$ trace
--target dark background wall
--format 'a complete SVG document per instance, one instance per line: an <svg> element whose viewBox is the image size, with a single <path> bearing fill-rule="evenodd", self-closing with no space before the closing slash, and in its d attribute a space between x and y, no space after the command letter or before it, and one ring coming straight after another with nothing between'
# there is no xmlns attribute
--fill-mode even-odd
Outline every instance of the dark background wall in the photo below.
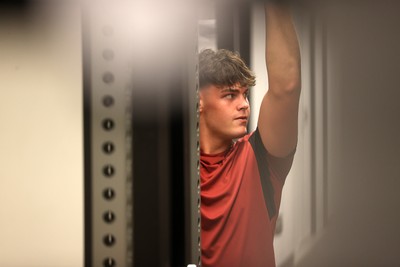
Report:
<svg viewBox="0 0 400 267"><path fill-rule="evenodd" d="M400 245L400 216L399 212L400 198L398 191L400 187L400 126L398 122L400 114L400 92L398 83L400 55L399 49L400 39L398 32L400 3L396 1L304 1L296 4L295 15L302 48L303 72L303 92L300 113L300 130L298 154L284 192L282 208L283 224L283 233L276 238L277 259L280 266L399 266L398 249Z"/></svg>

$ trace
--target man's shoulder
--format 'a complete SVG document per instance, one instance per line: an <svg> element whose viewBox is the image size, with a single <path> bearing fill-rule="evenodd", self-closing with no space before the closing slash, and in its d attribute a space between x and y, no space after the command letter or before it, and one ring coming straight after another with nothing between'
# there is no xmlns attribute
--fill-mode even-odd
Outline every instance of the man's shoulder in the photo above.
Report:
<svg viewBox="0 0 400 267"><path fill-rule="evenodd" d="M240 155L240 158L245 157L247 157L249 153L254 154L255 154L255 150L254 148L255 142L255 138L257 134L257 130L250 132L236 140L233 147L234 154L239 155Z"/></svg>
<svg viewBox="0 0 400 267"><path fill-rule="evenodd" d="M258 128L254 129L256 130L250 132L238 140L238 142L250 144L253 149L257 148L262 150L264 154L265 153L266 153L264 146L262 142L260 134Z"/></svg>
<svg viewBox="0 0 400 267"><path fill-rule="evenodd" d="M248 142L256 132L258 129L255 130L250 132L245 135L244 136L237 139L237 142Z"/></svg>

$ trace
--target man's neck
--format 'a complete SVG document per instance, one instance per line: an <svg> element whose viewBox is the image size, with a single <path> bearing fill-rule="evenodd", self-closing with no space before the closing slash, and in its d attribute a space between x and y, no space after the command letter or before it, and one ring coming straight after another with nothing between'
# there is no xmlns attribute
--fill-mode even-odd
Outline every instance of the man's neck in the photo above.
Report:
<svg viewBox="0 0 400 267"><path fill-rule="evenodd" d="M232 144L232 140L226 140L228 139L222 140L217 138L207 137L201 134L200 137L200 147L202 152L206 154L216 154L221 153L228 150L231 146Z"/></svg>

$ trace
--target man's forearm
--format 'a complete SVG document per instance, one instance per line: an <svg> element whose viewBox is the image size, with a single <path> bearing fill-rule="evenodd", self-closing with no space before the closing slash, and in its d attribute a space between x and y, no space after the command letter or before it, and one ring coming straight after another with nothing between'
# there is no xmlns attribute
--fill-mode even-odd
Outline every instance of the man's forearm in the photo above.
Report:
<svg viewBox="0 0 400 267"><path fill-rule="evenodd" d="M269 90L275 93L281 93L290 92L294 90L300 90L300 57L299 46L296 32L293 23L289 6L285 4L270 2L265 4L266 28L266 63L268 72Z"/></svg>

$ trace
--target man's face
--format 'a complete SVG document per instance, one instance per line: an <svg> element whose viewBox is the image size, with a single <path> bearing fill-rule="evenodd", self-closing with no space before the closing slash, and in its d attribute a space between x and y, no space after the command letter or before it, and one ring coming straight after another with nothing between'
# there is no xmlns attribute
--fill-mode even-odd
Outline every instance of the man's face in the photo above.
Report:
<svg viewBox="0 0 400 267"><path fill-rule="evenodd" d="M200 90L200 121L202 126L201 131L205 133L210 137L214 137L222 139L232 139L244 136L247 132L247 128L250 112L250 108L248 100L248 93L249 91L247 87L241 87L238 83L237 85L231 86L218 87L214 85L210 85L205 87Z"/></svg>

